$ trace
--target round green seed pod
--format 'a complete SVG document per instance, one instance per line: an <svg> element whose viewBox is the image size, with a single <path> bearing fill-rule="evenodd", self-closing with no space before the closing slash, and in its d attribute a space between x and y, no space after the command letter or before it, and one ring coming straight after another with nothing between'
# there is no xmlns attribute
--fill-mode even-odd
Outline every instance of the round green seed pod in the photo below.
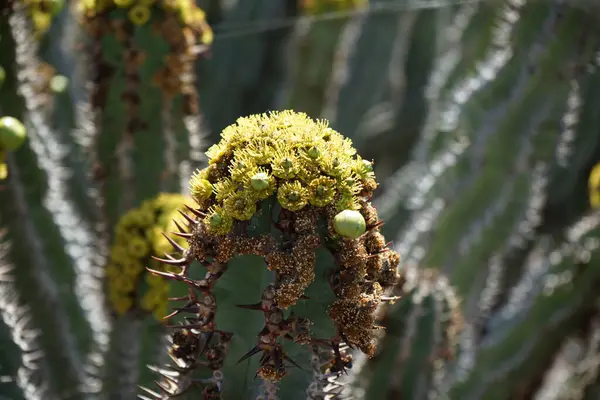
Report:
<svg viewBox="0 0 600 400"><path fill-rule="evenodd" d="M63 93L67 90L69 83L69 79L66 77L62 75L57 75L53 77L52 78L50 82L50 87L53 93L59 94Z"/></svg>
<svg viewBox="0 0 600 400"><path fill-rule="evenodd" d="M335 231L342 236L354 239L360 237L366 230L366 221L360 212L353 210L343 210L334 217L333 226Z"/></svg>
<svg viewBox="0 0 600 400"><path fill-rule="evenodd" d="M26 134L26 130L24 126L20 121L15 118L11 117L2 117L0 120L0 149L6 150L10 151L15 150L22 144L25 138Z"/></svg>
<svg viewBox="0 0 600 400"><path fill-rule="evenodd" d="M257 173L251 177L251 184L252 188L259 191L268 188L270 181L269 183L269 178L268 174L263 172L258 172L260 173Z"/></svg>

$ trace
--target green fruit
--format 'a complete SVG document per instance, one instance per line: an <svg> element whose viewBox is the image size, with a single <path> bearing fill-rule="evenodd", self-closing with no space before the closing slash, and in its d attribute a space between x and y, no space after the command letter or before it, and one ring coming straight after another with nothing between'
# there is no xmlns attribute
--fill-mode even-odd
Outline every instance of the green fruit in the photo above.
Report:
<svg viewBox="0 0 600 400"><path fill-rule="evenodd" d="M251 177L251 184L252 188L258 191L264 190L268 188L269 186L269 177L266 173L262 172L260 172Z"/></svg>
<svg viewBox="0 0 600 400"><path fill-rule="evenodd" d="M320 153L319 149L314 146L310 147L307 152L308 156L312 159L315 159L319 157Z"/></svg>
<svg viewBox="0 0 600 400"><path fill-rule="evenodd" d="M223 222L223 218L219 214L215 213L211 215L209 219L209 222L212 227L216 227L220 226Z"/></svg>
<svg viewBox="0 0 600 400"><path fill-rule="evenodd" d="M335 231L342 236L354 239L360 237L366 230L366 221L360 212L352 210L343 210L334 217L333 226Z"/></svg>
<svg viewBox="0 0 600 400"><path fill-rule="evenodd" d="M26 134L26 130L23 124L18 120L12 117L2 117L0 120L0 148L6 150L12 151L17 149L23 142L25 138Z"/></svg>
<svg viewBox="0 0 600 400"><path fill-rule="evenodd" d="M67 88L69 83L69 79L66 77L61 75L57 75L53 77L52 78L50 82L50 87L53 92L57 94L64 93Z"/></svg>

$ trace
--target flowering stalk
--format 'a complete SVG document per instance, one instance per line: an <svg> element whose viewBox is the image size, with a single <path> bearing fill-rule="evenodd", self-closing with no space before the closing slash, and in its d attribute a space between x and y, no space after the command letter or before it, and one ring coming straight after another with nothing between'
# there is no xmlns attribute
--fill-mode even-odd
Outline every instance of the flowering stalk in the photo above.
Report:
<svg viewBox="0 0 600 400"><path fill-rule="evenodd" d="M357 155L350 142L322 121L317 122L300 113L284 111L241 118L222 132L222 141L208 150L209 166L195 174L190 181L190 191L197 204L186 216L187 224L178 234L187 238L189 247L177 257L171 255L160 261L181 268L177 273L149 269L154 274L186 284L190 290L183 306L175 308L169 319L187 314L175 328L169 353L175 364L174 375L161 371L166 380L160 388L170 396L199 385L205 398L219 394L233 398L249 397L247 387L255 376L269 382L279 383L282 399L299 394L298 385L305 387L310 379L310 351L301 352L284 344L286 340L301 346L323 348L331 351L326 370L345 371L346 360L340 348L344 343L370 356L375 353L375 310L383 300L384 290L396 284L399 255L389 249L379 230L382 224L369 201L377 186L371 163ZM228 308L239 297L232 291L233 285L249 287L241 290L249 295L234 321ZM198 267L192 265L195 260L206 270L204 279L196 278ZM191 373L197 369L207 370L202 379L194 380ZM252 320L249 310L261 312L260 320ZM317 292L311 291L314 283L321 286Z"/></svg>

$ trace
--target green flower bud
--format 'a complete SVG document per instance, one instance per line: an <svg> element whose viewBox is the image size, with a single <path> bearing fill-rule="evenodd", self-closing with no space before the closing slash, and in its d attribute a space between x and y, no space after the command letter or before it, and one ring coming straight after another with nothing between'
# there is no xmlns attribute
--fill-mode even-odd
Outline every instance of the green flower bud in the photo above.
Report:
<svg viewBox="0 0 600 400"><path fill-rule="evenodd" d="M214 207L210 209L208 214L204 221L207 226L208 230L211 234L218 235L223 235L229 233L231 230L233 221L231 217L225 213L225 211L220 207Z"/></svg>
<svg viewBox="0 0 600 400"><path fill-rule="evenodd" d="M320 152L319 149L314 146L312 146L307 150L307 154L309 158L314 159L318 158L320 156Z"/></svg>
<svg viewBox="0 0 600 400"><path fill-rule="evenodd" d="M366 221L360 212L353 210L343 210L334 217L333 225L334 229L339 235L353 239L360 237L366 230Z"/></svg>
<svg viewBox="0 0 600 400"><path fill-rule="evenodd" d="M259 172L251 177L251 184L252 188L258 191L264 190L268 188L270 182L268 174L264 172Z"/></svg>
<svg viewBox="0 0 600 400"><path fill-rule="evenodd" d="M0 120L0 149L9 150L9 151L16 150L23 142L25 138L26 134L26 130L23 124L18 120L12 117L2 117Z"/></svg>
<svg viewBox="0 0 600 400"><path fill-rule="evenodd" d="M220 214L216 213L213 213L209 218L209 224L213 227L217 227L221 225L223 221L223 219Z"/></svg>
<svg viewBox="0 0 600 400"><path fill-rule="evenodd" d="M362 160L364 170L368 172L372 172L373 170L373 166L371 162L367 160Z"/></svg>

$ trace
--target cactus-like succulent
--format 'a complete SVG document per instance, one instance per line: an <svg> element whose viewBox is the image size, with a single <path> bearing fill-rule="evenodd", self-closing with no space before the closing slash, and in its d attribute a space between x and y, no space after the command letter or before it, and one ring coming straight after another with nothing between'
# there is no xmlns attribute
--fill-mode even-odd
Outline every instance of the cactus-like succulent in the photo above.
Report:
<svg viewBox="0 0 600 400"><path fill-rule="evenodd" d="M285 398L294 395L290 388L309 378L301 369L310 362L310 355L322 357L317 349L321 347L332 353L329 363L344 371L344 355L338 347L344 343L372 356L375 350L375 311L382 301L384 290L395 285L399 255L388 248L379 230L381 223L369 201L377 185L371 164L357 155L350 142L323 121L315 121L301 113L282 111L242 118L222 131L222 140L208 150L209 166L192 176L190 190L198 204L187 218L187 228L179 234L188 237L188 248L176 257L161 260L167 265L181 267L179 272L167 272L150 269L154 274L187 284L190 291L183 306L170 315L186 314L185 325L175 326L170 353L174 366L171 372L160 371L170 385L163 382L161 389L169 395L180 394L193 386L195 369L208 369L203 390L205 396L223 393L225 397L246 398L247 388L240 386L240 375L260 377L275 392L280 381ZM221 278L232 274L231 280L238 281L236 268L254 269L252 273L262 277L262 287L252 289L261 297L245 299L250 305L240 307L262 312L263 326L255 331L238 326L246 317L218 319L220 314L229 315L221 301L232 293L218 294ZM328 275L331 294L307 295L319 268ZM255 355L261 356L255 371L226 361L233 357L242 362ZM284 347L284 339L307 348L306 354L292 357ZM334 299L326 306L331 328L325 325L319 304L329 297ZM230 348L229 343L253 343L245 354ZM206 271L203 279L194 279L194 261L198 261ZM333 258L332 264L316 254L319 247L328 250ZM262 262L255 262L251 256L263 258ZM296 376L285 379L295 369ZM317 304L309 311L313 301Z"/></svg>
<svg viewBox="0 0 600 400"><path fill-rule="evenodd" d="M83 0L64 2L52 0L8 0L0 5L0 115L16 118L27 128L27 137L16 151L1 150L8 174L0 189L0 397L27 399L118 400L172 398L168 393L188 388L179 398L368 400L372 398L592 400L600 396L598 283L598 203L600 40L597 6L572 0L471 2L333 1ZM309 129L340 132L362 158L377 162L359 164L355 155L338 157L318 137L299 134L306 146L281 155L267 139L288 137L290 126L265 133L256 121L280 121L285 115ZM178 267L151 257L178 264L189 261L185 280ZM175 279L172 283L140 266ZM171 221L173 206L184 212ZM365 307L350 318L359 300ZM296 110L264 115L265 110ZM172 193L173 203L159 193ZM164 310L170 298L175 309Z"/></svg>

